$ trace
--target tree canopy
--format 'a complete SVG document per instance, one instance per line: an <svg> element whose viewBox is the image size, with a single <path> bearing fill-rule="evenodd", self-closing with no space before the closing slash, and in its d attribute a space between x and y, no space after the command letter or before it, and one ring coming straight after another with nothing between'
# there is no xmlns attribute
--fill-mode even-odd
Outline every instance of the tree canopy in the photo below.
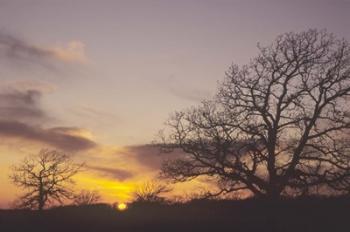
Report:
<svg viewBox="0 0 350 232"><path fill-rule="evenodd" d="M300 33L288 33L281 35L269 46L258 46L260 52L250 63L241 67L233 64L227 72L225 80L221 83L216 96L196 107L174 113L170 118L164 131L164 148L179 149L185 151L185 156L163 163L162 175L175 181L187 181L200 176L206 176L216 179L222 193L242 190L249 192L255 196L278 198L283 195L294 196L309 194L348 194L350 190L350 145L349 140L350 114L348 101L350 92L350 47L348 42L325 31L311 29Z"/></svg>
<svg viewBox="0 0 350 232"><path fill-rule="evenodd" d="M74 196L71 187L74 182L72 178L74 175L78 173L82 166L82 164L74 164L68 155L54 150L49 150L43 149L36 155L31 155L27 157L20 163L12 168L12 172L10 178L14 184L24 189L26 193L17 200L16 207L42 210L46 206L53 203L63 203L63 199L69 199Z"/></svg>

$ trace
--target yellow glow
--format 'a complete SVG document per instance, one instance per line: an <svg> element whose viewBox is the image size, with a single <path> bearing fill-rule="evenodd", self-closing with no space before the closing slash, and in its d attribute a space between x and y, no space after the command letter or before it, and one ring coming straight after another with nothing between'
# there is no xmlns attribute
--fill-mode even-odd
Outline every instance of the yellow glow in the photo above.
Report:
<svg viewBox="0 0 350 232"><path fill-rule="evenodd" d="M133 180L121 182L117 180L110 179L105 177L100 177L95 175L91 173L79 173L75 178L76 182L80 188L85 189L94 189L98 190L101 194L104 201L109 202L113 202L117 201L124 202L132 200L132 194L134 190L137 185Z"/></svg>
<svg viewBox="0 0 350 232"><path fill-rule="evenodd" d="M117 208L119 211L123 211L127 209L127 204L123 203L118 203Z"/></svg>

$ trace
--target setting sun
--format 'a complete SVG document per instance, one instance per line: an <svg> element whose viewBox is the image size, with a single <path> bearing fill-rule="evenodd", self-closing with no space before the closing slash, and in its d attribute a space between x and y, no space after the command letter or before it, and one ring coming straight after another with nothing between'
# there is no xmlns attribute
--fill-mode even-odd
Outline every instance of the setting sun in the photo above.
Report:
<svg viewBox="0 0 350 232"><path fill-rule="evenodd" d="M118 203L117 208L119 211L123 211L127 209L127 204L123 203Z"/></svg>

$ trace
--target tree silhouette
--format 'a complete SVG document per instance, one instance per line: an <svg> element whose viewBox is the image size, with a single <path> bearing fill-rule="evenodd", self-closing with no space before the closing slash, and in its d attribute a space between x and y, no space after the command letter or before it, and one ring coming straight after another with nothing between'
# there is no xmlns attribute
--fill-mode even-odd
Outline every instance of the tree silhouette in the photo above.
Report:
<svg viewBox="0 0 350 232"><path fill-rule="evenodd" d="M204 101L200 106L174 113L170 118L163 133L163 149L182 149L185 153L184 157L164 162L162 169L162 175L175 181L185 181L205 175L216 179L222 193L244 190L256 196L267 197L275 199L285 195L299 196L304 194L344 194L350 192L350 163L349 142L350 114L348 101L350 92L350 47L347 41L338 39L325 31L310 30L300 33L287 33L279 36L270 46L264 47L258 46L261 53L248 64L242 67L232 65L213 100Z"/></svg>
<svg viewBox="0 0 350 232"><path fill-rule="evenodd" d="M78 194L74 195L73 202L76 205L88 205L95 204L99 202L101 198L101 196L98 191L94 190L95 191L85 190L81 190Z"/></svg>
<svg viewBox="0 0 350 232"><path fill-rule="evenodd" d="M135 202L163 202L165 198L161 196L162 194L170 192L172 189L169 187L165 185L155 181L148 181L139 186L136 190L134 194Z"/></svg>
<svg viewBox="0 0 350 232"><path fill-rule="evenodd" d="M75 182L71 179L81 169L82 165L73 163L69 157L63 153L53 150L42 149L36 156L28 156L19 164L12 167L12 172L10 178L14 184L28 191L16 201L16 206L22 208L26 208L42 210L46 206L51 203L57 202L62 204L64 199L68 199L73 196L73 192L70 186Z"/></svg>

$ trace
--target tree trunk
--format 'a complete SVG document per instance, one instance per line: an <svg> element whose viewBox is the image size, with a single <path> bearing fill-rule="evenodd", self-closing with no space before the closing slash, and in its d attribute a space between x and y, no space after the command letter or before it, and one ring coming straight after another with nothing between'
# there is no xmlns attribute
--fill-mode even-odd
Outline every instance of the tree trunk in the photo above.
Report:
<svg viewBox="0 0 350 232"><path fill-rule="evenodd" d="M43 210L44 204L44 191L42 181L40 178L39 192L38 201L38 210L41 211Z"/></svg>
<svg viewBox="0 0 350 232"><path fill-rule="evenodd" d="M281 191L279 187L275 185L271 185L268 190L266 196L268 199L273 200L279 200L281 197Z"/></svg>

